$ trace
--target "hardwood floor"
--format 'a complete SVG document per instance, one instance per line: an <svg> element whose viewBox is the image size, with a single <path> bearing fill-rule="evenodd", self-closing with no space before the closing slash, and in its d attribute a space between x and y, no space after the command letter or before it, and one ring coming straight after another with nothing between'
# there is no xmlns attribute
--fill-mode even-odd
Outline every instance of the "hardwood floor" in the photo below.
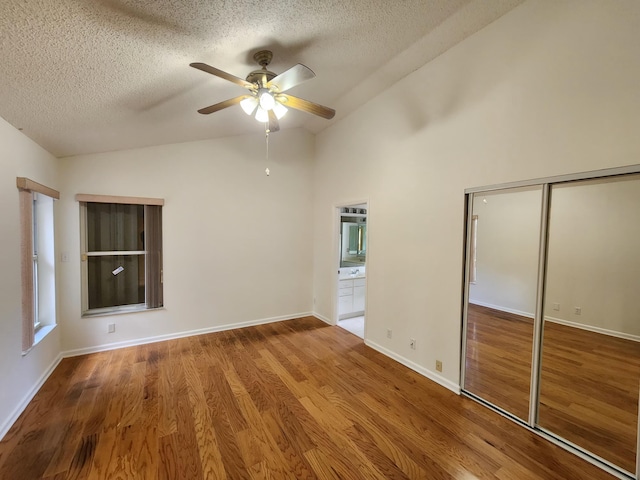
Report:
<svg viewBox="0 0 640 480"><path fill-rule="evenodd" d="M539 425L630 472L635 472L640 371L640 343L548 322L544 328L540 391ZM530 319L471 304L469 309L465 385L466 389L525 420L528 412L533 325Z"/></svg>
<svg viewBox="0 0 640 480"><path fill-rule="evenodd" d="M456 395L366 346L356 336L311 317L301 319L133 347L63 360L0 444L0 479L173 479L437 479L611 479L608 474L469 399Z"/></svg>

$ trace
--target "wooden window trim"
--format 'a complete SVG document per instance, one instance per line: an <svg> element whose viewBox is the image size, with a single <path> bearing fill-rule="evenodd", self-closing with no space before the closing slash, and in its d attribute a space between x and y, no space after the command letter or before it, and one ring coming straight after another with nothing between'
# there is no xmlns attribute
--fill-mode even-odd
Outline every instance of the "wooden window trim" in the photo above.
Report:
<svg viewBox="0 0 640 480"><path fill-rule="evenodd" d="M164 199L139 197L119 196L88 194L76 194L75 200L79 202L105 203L124 204L146 205L159 206L164 206Z"/></svg>
<svg viewBox="0 0 640 480"><path fill-rule="evenodd" d="M34 193L42 194L55 199L60 199L60 193L56 190L45 186L26 177L16 177L16 185L19 191L20 224L21 274L22 345L23 355L28 353L35 343L34 306L34 300L35 290L33 274L33 203Z"/></svg>
<svg viewBox="0 0 640 480"><path fill-rule="evenodd" d="M55 199L59 201L60 193L56 190L36 182L25 177L16 177L16 184L18 189L25 191L40 193Z"/></svg>

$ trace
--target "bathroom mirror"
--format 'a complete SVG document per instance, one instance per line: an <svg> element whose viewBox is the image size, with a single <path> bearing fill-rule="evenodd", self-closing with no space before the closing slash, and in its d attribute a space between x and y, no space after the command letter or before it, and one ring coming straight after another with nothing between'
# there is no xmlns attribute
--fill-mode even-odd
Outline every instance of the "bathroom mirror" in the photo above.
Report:
<svg viewBox="0 0 640 480"><path fill-rule="evenodd" d="M614 464L629 472L636 472L640 357L640 175L628 175L564 183L552 185L549 217L548 242L538 420L538 425Z"/></svg>
<svg viewBox="0 0 640 480"><path fill-rule="evenodd" d="M523 420L528 419L536 291L542 200L542 187L535 186L476 193L472 194L472 221L470 225L468 290L464 388L482 399Z"/></svg>
<svg viewBox="0 0 640 480"><path fill-rule="evenodd" d="M341 224L341 256L340 267L352 267L365 265L366 259L366 237L367 231L365 218L353 217L342 217Z"/></svg>

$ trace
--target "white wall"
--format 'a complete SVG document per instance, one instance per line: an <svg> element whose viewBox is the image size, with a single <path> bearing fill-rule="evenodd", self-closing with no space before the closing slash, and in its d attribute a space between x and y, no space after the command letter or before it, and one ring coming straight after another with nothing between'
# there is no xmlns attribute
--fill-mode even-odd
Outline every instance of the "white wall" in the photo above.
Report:
<svg viewBox="0 0 640 480"><path fill-rule="evenodd" d="M269 160L266 164L264 136L256 123L257 134L60 159L65 198L60 200L60 251L69 252L70 262L59 264L59 273L65 292L60 304L64 351L101 348L109 344L135 342L146 338L235 325L308 313L312 310L312 161L314 137L302 130L282 131L270 136ZM73 198L78 193L89 193L164 198L163 219L164 279L164 309L112 316L81 318L79 205ZM107 334L108 323L116 323L116 333ZM268 165L270 177L264 173Z"/></svg>
<svg viewBox="0 0 640 480"><path fill-rule="evenodd" d="M359 198L369 198L367 274L367 341L433 374L436 359L443 360L443 382L459 383L460 355L464 188L640 163L640 136L636 135L640 119L640 30L638 26L640 3L633 0L610 1L598 0L546 1L536 0L525 3L407 77L317 137L314 198L315 222L314 289L318 313L332 318L335 276L333 206ZM409 338L417 338L417 350L409 349ZM386 338L386 328L393 328L393 339Z"/></svg>
<svg viewBox="0 0 640 480"><path fill-rule="evenodd" d="M577 184L559 185L553 188L549 232L549 244L545 315L561 321L574 323L640 338L640 300L638 296L640 289L640 179L638 175L606 181L588 181ZM576 306L581 308L580 316L573 313ZM553 311L553 303L560 303L559 310Z"/></svg>
<svg viewBox="0 0 640 480"><path fill-rule="evenodd" d="M0 117L0 246L0 272L0 346L0 439L34 393L34 389L58 361L60 352L60 330L55 328L26 355L22 356L20 246L20 226L18 191L16 184L16 177L26 177L52 188L59 189L56 159Z"/></svg>
<svg viewBox="0 0 640 480"><path fill-rule="evenodd" d="M476 282L469 287L469 302L533 318L535 312L542 199L542 187L527 187L475 194L473 205L473 214L478 216L477 227L477 237Z"/></svg>

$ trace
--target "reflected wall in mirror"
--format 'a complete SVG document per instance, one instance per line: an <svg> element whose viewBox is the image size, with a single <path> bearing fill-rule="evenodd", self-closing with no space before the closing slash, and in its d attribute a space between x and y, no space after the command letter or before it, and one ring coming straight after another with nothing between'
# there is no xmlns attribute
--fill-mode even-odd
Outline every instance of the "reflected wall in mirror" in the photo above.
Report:
<svg viewBox="0 0 640 480"><path fill-rule="evenodd" d="M341 216L341 256L340 267L352 267L365 265L366 259L366 244L367 240L366 215L357 217L347 216Z"/></svg>
<svg viewBox="0 0 640 480"><path fill-rule="evenodd" d="M640 175L625 176L552 185L551 195L541 368L538 425L632 473L636 472L636 460L640 366Z"/></svg>
<svg viewBox="0 0 640 480"><path fill-rule="evenodd" d="M473 203L470 239L469 277L470 281L467 316L464 389L524 420L528 419L533 335L533 320L535 313L542 197L542 187L534 186L473 194Z"/></svg>

